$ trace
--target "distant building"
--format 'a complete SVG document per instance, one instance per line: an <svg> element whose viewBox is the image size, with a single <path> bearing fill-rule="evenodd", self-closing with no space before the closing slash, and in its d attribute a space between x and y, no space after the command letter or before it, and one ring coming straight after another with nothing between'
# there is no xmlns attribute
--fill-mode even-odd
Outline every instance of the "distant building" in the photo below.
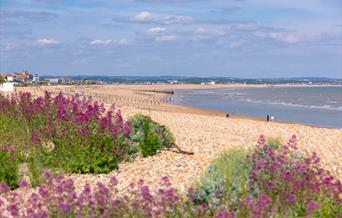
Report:
<svg viewBox="0 0 342 218"><path fill-rule="evenodd" d="M65 77L60 77L60 79L59 77L60 83L65 84L71 83L71 78Z"/></svg>
<svg viewBox="0 0 342 218"><path fill-rule="evenodd" d="M46 79L49 85L50 84L55 84L59 83L59 79L57 78L48 78Z"/></svg>
<svg viewBox="0 0 342 218"><path fill-rule="evenodd" d="M5 79L7 80L5 81L12 82L14 81L14 77L12 76L7 76Z"/></svg>
<svg viewBox="0 0 342 218"><path fill-rule="evenodd" d="M38 84L40 80L39 76L37 75L39 74L35 74L32 79L32 83Z"/></svg>
<svg viewBox="0 0 342 218"><path fill-rule="evenodd" d="M24 82L29 81L30 77L30 75L29 71L26 70L20 73L16 73L14 76L15 78L15 82L16 81Z"/></svg>
<svg viewBox="0 0 342 218"><path fill-rule="evenodd" d="M208 82L202 82L199 84L204 85L214 85L217 83L214 81L210 81Z"/></svg>
<svg viewBox="0 0 342 218"><path fill-rule="evenodd" d="M81 80L80 83L82 85L94 85L99 83L95 80Z"/></svg>
<svg viewBox="0 0 342 218"><path fill-rule="evenodd" d="M30 81L30 72L26 70L25 70L20 73L16 72L12 73L7 73L1 74L1 77L5 78L6 81L11 82L15 81L22 82L26 82Z"/></svg>
<svg viewBox="0 0 342 218"><path fill-rule="evenodd" d="M167 82L169 82L169 84L178 84L178 81L176 80L172 80Z"/></svg>

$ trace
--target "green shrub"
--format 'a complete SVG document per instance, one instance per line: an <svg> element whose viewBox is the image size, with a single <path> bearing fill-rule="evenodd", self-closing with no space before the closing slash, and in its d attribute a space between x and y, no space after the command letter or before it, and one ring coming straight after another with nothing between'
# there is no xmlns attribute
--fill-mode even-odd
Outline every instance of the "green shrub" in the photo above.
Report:
<svg viewBox="0 0 342 218"><path fill-rule="evenodd" d="M210 165L205 173L197 185L196 192L196 197L195 204L200 204L204 203L210 207L208 208L213 208L218 205L220 205L224 200L235 206L239 203L239 199L246 194L247 190L247 185L249 174L251 168L251 164L246 158L248 151L241 149L231 149L223 154Z"/></svg>
<svg viewBox="0 0 342 218"><path fill-rule="evenodd" d="M0 183L6 183L10 188L14 188L18 187L19 179L19 163L14 148L10 145L0 145Z"/></svg>
<svg viewBox="0 0 342 218"><path fill-rule="evenodd" d="M32 153L28 156L27 156L26 160L29 172L30 183L32 187L36 187L40 185L42 182L42 175L44 171L45 168L42 163L41 160L39 151L35 151L37 152L30 152Z"/></svg>
<svg viewBox="0 0 342 218"><path fill-rule="evenodd" d="M131 147L131 153L134 153L140 151L144 157L155 155L159 151L163 148L168 148L172 147L174 143L174 139L171 133L165 126L161 125L154 121L149 117L141 114L137 114L130 118L132 131L130 137L134 143Z"/></svg>
<svg viewBox="0 0 342 218"><path fill-rule="evenodd" d="M270 137L272 138L268 138L267 141L267 145L274 149L278 149L281 145L281 139L277 137Z"/></svg>
<svg viewBox="0 0 342 218"><path fill-rule="evenodd" d="M18 154L25 150L27 150L29 144L31 144L31 140L30 139L31 137L25 125L25 121L20 117L19 116L15 119L12 118L6 115L1 113L1 110L0 112L0 144L10 144L16 149L16 153Z"/></svg>
<svg viewBox="0 0 342 218"><path fill-rule="evenodd" d="M0 77L0 84L4 83L5 81L5 80L1 75ZM0 96L1 98L1 93Z"/></svg>
<svg viewBox="0 0 342 218"><path fill-rule="evenodd" d="M70 149L56 153L64 154L68 157L64 164L62 168L69 172L80 173L109 173L112 169L116 169L121 158L119 154L113 152L114 146L113 143L111 146L105 147L102 149L95 146L89 145L90 146L85 146L81 149L70 150Z"/></svg>
<svg viewBox="0 0 342 218"><path fill-rule="evenodd" d="M96 146L91 142L87 145L81 146L75 146L66 144L64 140L63 142L56 141L53 143L54 147L53 149L46 148L42 148L39 152L40 153L39 158L44 165L51 169L61 169L66 172L77 173L108 173L114 169L118 169L118 163L126 158L126 152L127 154L126 146L129 142L123 137L116 138L115 144L112 137L108 136L98 136L98 139L93 139L97 142L101 141L101 146Z"/></svg>

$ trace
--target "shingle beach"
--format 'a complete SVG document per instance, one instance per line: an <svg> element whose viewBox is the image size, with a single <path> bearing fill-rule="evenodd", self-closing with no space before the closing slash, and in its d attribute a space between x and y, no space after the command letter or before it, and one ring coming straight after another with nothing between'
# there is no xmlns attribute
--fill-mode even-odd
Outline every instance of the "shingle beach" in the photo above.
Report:
<svg viewBox="0 0 342 218"><path fill-rule="evenodd" d="M181 190L185 190L196 181L212 161L226 150L235 147L250 147L255 145L258 137L262 134L268 137L280 137L284 142L293 135L297 135L299 149L305 152L317 152L321 158L324 168L330 170L337 178L342 179L342 129L319 128L300 124L269 122L238 116L231 118L226 118L223 113L184 106L171 104L165 101L166 94L154 91L159 90L169 90L177 88L207 88L199 86L172 86L164 85L146 86L140 85L134 86L112 85L110 86L98 86L93 88L90 86L85 88L61 86L60 87L20 88L16 91L29 91L37 96L42 94L45 89L56 93L60 91L73 93L77 92L104 101L108 105L116 100L117 106L126 118L136 113L142 113L150 116L156 121L168 127L173 134L177 145L184 151L194 152L193 156L179 153L175 150L166 150L152 157L146 158L137 157L134 161L120 164L119 169L104 175L69 175L75 179L78 188L89 182L95 184L96 181L108 181L110 176L116 175L120 182L119 188L124 189L132 182L142 179L153 187L158 186L162 176L169 176L174 186Z"/></svg>

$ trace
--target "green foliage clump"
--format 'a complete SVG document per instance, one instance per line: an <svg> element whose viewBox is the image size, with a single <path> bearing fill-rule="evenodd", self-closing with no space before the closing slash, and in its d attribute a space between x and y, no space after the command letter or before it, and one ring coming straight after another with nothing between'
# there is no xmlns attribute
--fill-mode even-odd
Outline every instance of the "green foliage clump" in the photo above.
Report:
<svg viewBox="0 0 342 218"><path fill-rule="evenodd" d="M196 192L195 204L204 204L209 206L209 208L214 208L223 203L221 202L229 202L229 204L234 204L234 206L237 206L241 197L245 195L247 191L247 184L251 165L247 159L246 156L248 152L247 150L239 149L231 149L223 154L210 165L205 173L201 179L197 184Z"/></svg>
<svg viewBox="0 0 342 218"><path fill-rule="evenodd" d="M40 151L35 151L37 152L31 152L31 154L26 156L25 162L27 163L28 169L28 174L30 181L30 183L32 187L36 187L42 184L43 179L42 178L44 167L41 161L41 160L40 156L43 155L38 152Z"/></svg>
<svg viewBox="0 0 342 218"><path fill-rule="evenodd" d="M22 118L21 116L18 116L14 119L11 117L4 114L0 112L0 144L11 144L16 150L16 154L22 153L23 150L27 150L28 146L27 145L31 144L31 142L30 137L31 139L30 133L28 129L25 124L25 122ZM1 95L0 97L0 102L1 100Z"/></svg>
<svg viewBox="0 0 342 218"><path fill-rule="evenodd" d="M1 75L0 77L0 84L4 83L5 81L5 80Z"/></svg>
<svg viewBox="0 0 342 218"><path fill-rule="evenodd" d="M274 149L278 149L281 145L281 139L277 137L271 137L267 139L267 143L266 144L272 148Z"/></svg>
<svg viewBox="0 0 342 218"><path fill-rule="evenodd" d="M19 163L15 151L11 145L0 145L0 183L6 183L10 188L14 188L18 187L19 179Z"/></svg>
<svg viewBox="0 0 342 218"><path fill-rule="evenodd" d="M141 114L137 114L130 118L132 131L130 137L134 143L131 147L131 151L132 153L140 151L144 157L155 155L159 151L163 148L168 148L172 147L174 143L174 139L171 133L165 126L161 125L154 121L148 116L145 116Z"/></svg>
<svg viewBox="0 0 342 218"><path fill-rule="evenodd" d="M60 168L67 172L78 173L107 173L114 169L117 169L119 161L123 160L126 152L123 148L125 145L124 141L113 143L111 137L103 137L102 142L102 147L96 146L93 144L85 145L82 147L69 145L63 146L57 142L53 151L45 150L46 156L51 158L47 164L51 168L55 167Z"/></svg>

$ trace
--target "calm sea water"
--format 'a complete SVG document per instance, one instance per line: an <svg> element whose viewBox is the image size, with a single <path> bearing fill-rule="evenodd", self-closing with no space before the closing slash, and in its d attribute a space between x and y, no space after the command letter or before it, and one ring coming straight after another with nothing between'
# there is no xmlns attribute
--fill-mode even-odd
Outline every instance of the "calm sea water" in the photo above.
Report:
<svg viewBox="0 0 342 218"><path fill-rule="evenodd" d="M313 125L323 127L329 127L342 128L342 87L268 87L264 88L237 88L223 89L201 90L179 90L175 91L174 101L178 102L204 108L212 109L229 112L234 114L266 117L267 114L273 116L278 120L291 121Z"/></svg>

